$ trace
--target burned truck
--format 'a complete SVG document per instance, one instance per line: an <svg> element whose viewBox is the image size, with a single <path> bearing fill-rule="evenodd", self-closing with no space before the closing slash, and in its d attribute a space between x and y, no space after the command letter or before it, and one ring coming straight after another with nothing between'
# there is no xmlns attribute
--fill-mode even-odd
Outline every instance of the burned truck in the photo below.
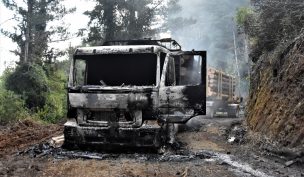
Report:
<svg viewBox="0 0 304 177"><path fill-rule="evenodd" d="M81 47L76 50L71 64L68 85L68 119L64 126L65 146L75 145L80 146L91 145L102 148L112 148L113 146L140 147L149 147L156 148L160 147L164 144L173 142L174 124L183 124L193 117L206 114L206 51L182 51L180 46L175 40L167 39L163 40L144 40L110 41L101 46L89 47Z"/></svg>
<svg viewBox="0 0 304 177"><path fill-rule="evenodd" d="M239 117L240 109L240 103L242 102L242 98L239 93L238 95L237 92L237 78L232 75L230 75L220 70L210 67L208 67L207 74L207 93L206 112L207 116L212 117Z"/></svg>

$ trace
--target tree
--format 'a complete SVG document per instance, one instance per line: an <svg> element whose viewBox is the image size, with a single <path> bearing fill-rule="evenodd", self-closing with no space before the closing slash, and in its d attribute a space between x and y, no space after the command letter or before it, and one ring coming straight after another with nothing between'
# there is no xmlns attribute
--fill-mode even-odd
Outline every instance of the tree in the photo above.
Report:
<svg viewBox="0 0 304 177"><path fill-rule="evenodd" d="M304 26L304 12L303 14L304 5L303 0L251 0L252 8L252 12L247 13L243 21L240 21L240 25L244 28L247 35L249 36L252 50L250 56L255 63L263 53L274 50L277 46L286 44L295 38L303 32ZM242 14L241 10L238 14Z"/></svg>
<svg viewBox="0 0 304 177"><path fill-rule="evenodd" d="M85 12L85 15L89 16L90 20L88 24L89 28L88 36L83 42L93 45L101 45L105 41L109 40L126 39L137 39L147 37L152 37L155 32L151 27L153 21L155 17L155 10L159 5L162 1L156 3L152 0L96 0L96 5L92 11Z"/></svg>
<svg viewBox="0 0 304 177"><path fill-rule="evenodd" d="M180 4L180 0L169 0L167 4L167 8L163 9L163 17L165 20L166 21L164 25L162 30L166 32L166 31L170 31L171 35L175 37L173 38L178 40L180 32L188 27L192 26L192 25L196 24L197 20L192 17L189 18L181 17L180 11L181 13L182 9L182 8Z"/></svg>
<svg viewBox="0 0 304 177"><path fill-rule="evenodd" d="M57 26L47 27L48 23L60 19L67 14L75 11L75 8L71 9L67 9L60 3L64 0L26 0L22 2L19 1L18 3L13 0L2 0L2 3L9 9L15 12L13 19L17 21L18 25L14 27L14 31L8 31L4 29L1 29L1 32L6 36L12 39L13 42L17 43L18 49L13 52L20 57L20 63L41 63L42 59L48 48L48 44L51 40L51 36L53 36L60 33L60 39L64 39L68 35L67 28L63 26Z"/></svg>
<svg viewBox="0 0 304 177"><path fill-rule="evenodd" d="M8 74L6 78L5 79L5 88L8 90L12 91L16 94L21 95L21 96L25 102L27 108L35 110L41 108L45 105L48 91L47 78L45 72L41 66L33 64L28 63L24 63L24 64L17 66L17 67L14 72Z"/></svg>

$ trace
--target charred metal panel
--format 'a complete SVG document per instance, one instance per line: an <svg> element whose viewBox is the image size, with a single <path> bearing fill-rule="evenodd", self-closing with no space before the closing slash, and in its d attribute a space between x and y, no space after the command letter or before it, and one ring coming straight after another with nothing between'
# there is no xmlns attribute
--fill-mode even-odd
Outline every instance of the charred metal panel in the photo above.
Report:
<svg viewBox="0 0 304 177"><path fill-rule="evenodd" d="M166 94L160 94L160 107L165 108L192 108L196 110L201 110L199 111L204 112L205 102L205 98L204 100L206 93L202 90L206 87L202 86L171 86L173 87L169 87L159 88L163 91L160 92Z"/></svg>
<svg viewBox="0 0 304 177"><path fill-rule="evenodd" d="M203 115L206 114L206 94L205 89L206 87L202 85L198 86L187 86L183 91L183 95L187 98L188 102L187 101L187 106L192 107L194 108L195 112L196 112Z"/></svg>
<svg viewBox="0 0 304 177"><path fill-rule="evenodd" d="M135 45L140 46L151 45L155 45L163 47L171 51L179 51L181 50L181 46L174 40L170 38L164 38L166 39L154 40L149 39L137 40L121 40L107 41L102 45L105 46L122 46Z"/></svg>
<svg viewBox="0 0 304 177"><path fill-rule="evenodd" d="M106 146L112 148L116 146L143 147L158 147L164 144L160 141L163 141L165 133L158 125L144 125L139 128L122 128L112 129L108 127L104 127L96 126L95 127L79 126L76 122L68 121L65 125L64 134L67 135L65 141L66 144L87 145L101 146L103 150Z"/></svg>
<svg viewBox="0 0 304 177"><path fill-rule="evenodd" d="M148 96L144 94L129 94L128 97L128 108L131 109L143 109L148 107L151 106L151 97Z"/></svg>
<svg viewBox="0 0 304 177"><path fill-rule="evenodd" d="M183 95L183 93L186 88L186 86L174 86L170 87L164 87L160 88L160 94L161 92L159 99L160 99L160 103L159 107L168 108L176 108L178 107L183 108L187 107L188 99L188 98Z"/></svg>
<svg viewBox="0 0 304 177"><path fill-rule="evenodd" d="M74 87L74 88L69 90L69 93L109 93L145 93L149 94L149 93L157 91L157 90L156 86L123 86L125 87L120 86L116 86L110 87L98 85L86 85L84 86L78 87Z"/></svg>
<svg viewBox="0 0 304 177"><path fill-rule="evenodd" d="M158 46L154 45L139 46L135 46L129 45L131 46L102 46L90 47L86 47L78 48L75 53L76 57L78 55L82 55L109 54L127 54L146 53L153 53L162 52L169 53L169 50L168 50L163 47Z"/></svg>
<svg viewBox="0 0 304 177"><path fill-rule="evenodd" d="M142 117L142 111L140 110L130 110L132 111L127 110L113 109L101 110L95 111L97 110L79 109L78 108L77 115L77 121L80 126L95 127L109 127L114 128L114 129L119 127L128 128L137 128L141 126L143 122Z"/></svg>
<svg viewBox="0 0 304 177"><path fill-rule="evenodd" d="M69 93L69 100L71 107L80 108L100 109L113 108L117 108L126 109L127 107L128 94L96 94L86 93Z"/></svg>
<svg viewBox="0 0 304 177"><path fill-rule="evenodd" d="M174 55L174 65L175 69L172 71L172 61L169 57L166 61L164 69L164 73L162 76L159 91L159 106L161 114L160 113L161 119L166 119L165 122L182 123L197 115L202 115L206 114L206 52L189 52L179 52ZM172 80L172 78L175 78L175 82L167 82L167 80Z"/></svg>
<svg viewBox="0 0 304 177"><path fill-rule="evenodd" d="M144 108L148 106L148 100L149 98L145 95L147 94L107 94L87 93L69 93L69 102L71 107L78 108L100 109L115 109L113 108L126 109L131 108L136 109L140 109Z"/></svg>

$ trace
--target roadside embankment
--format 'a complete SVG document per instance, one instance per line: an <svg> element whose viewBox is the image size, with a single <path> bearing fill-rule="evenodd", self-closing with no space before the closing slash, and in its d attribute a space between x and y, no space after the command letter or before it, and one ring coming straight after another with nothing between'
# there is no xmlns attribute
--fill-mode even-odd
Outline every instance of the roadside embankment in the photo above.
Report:
<svg viewBox="0 0 304 177"><path fill-rule="evenodd" d="M279 47L272 52L263 54L257 62L253 66L251 75L250 98L247 109L247 123L250 129L253 133L257 133L268 138L272 141L277 142L279 146L283 147L304 149L304 36L301 36L289 44L284 47Z"/></svg>

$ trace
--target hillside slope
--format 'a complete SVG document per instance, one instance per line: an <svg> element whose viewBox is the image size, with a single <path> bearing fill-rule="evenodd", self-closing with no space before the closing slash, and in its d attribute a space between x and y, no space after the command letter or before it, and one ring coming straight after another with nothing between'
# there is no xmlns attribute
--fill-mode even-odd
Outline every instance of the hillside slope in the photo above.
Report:
<svg viewBox="0 0 304 177"><path fill-rule="evenodd" d="M247 121L249 128L255 132L258 132L278 142L283 146L292 147L304 147L304 36L301 36L289 45L286 47L278 47L274 52L265 54L259 59L252 69L251 79L250 98L247 111Z"/></svg>

